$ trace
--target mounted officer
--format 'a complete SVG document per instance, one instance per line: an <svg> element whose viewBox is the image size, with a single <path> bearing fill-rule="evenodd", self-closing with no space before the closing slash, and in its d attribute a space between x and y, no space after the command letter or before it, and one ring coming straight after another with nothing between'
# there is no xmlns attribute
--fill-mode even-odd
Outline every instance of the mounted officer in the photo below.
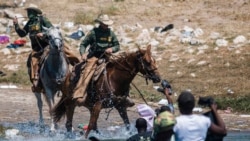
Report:
<svg viewBox="0 0 250 141"><path fill-rule="evenodd" d="M105 14L102 14L94 21L100 24L99 25L98 27L94 28L89 32L81 43L80 45L80 49L81 59L84 61L86 61L86 65L84 69L76 86L74 90L73 99L77 99L77 102L80 103L84 102L86 90L88 86L88 84L94 73L98 59L106 57L107 56L103 54L111 54L119 51L120 49L120 45L115 33L108 27L113 24L113 21L109 19L109 16ZM87 52L86 48L90 45L90 47Z"/></svg>
<svg viewBox="0 0 250 141"><path fill-rule="evenodd" d="M47 41L45 36L43 34L43 28L41 27L45 27L49 28L53 26L49 20L46 17L42 16L42 11L39 9L35 7L28 7L30 8L26 8L28 17L29 19L25 26L21 29L19 25L16 16L13 20L14 26L15 26L15 30L20 37L25 37L28 33L31 42L32 50L31 55L30 53L29 59L31 56L31 60L30 63L32 63L27 65L31 67L31 71L30 78L33 84L32 89L34 91L40 90L39 86L38 88L39 76L39 63L45 47L49 45ZM69 60L71 65L73 65L79 62L79 59L69 51L69 48L65 47L64 46L64 51L66 55Z"/></svg>

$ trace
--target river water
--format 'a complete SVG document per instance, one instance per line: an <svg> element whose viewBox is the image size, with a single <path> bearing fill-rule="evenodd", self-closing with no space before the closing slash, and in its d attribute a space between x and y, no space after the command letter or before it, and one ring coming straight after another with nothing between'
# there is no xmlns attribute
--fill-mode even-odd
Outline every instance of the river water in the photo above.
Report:
<svg viewBox="0 0 250 141"><path fill-rule="evenodd" d="M63 127L54 134L52 136L49 130L49 126L45 126L45 127L42 132L40 127L34 122L30 122L26 123L15 123L17 124L9 123L5 123L1 124L0 129L1 129L0 136L0 141L56 141L82 141L86 140L82 135L82 130L76 129L73 136L72 137L71 135L72 139L66 139L66 135L65 130ZM89 137L94 136L102 140L107 141L124 141L131 135L136 133L136 129L132 128L129 132L124 127L120 126L111 126L104 129L100 129L100 134L99 134L92 132L90 133ZM229 131L227 136L224 139L224 141L250 141L250 131Z"/></svg>
<svg viewBox="0 0 250 141"><path fill-rule="evenodd" d="M63 121L59 123L59 129L56 133L51 136L49 129L49 124L50 122L48 112L48 106L44 102L44 115L46 126L41 129L38 124L38 111L36 103L35 96L28 90L23 90L0 89L0 110L1 108L0 117L0 141L56 141L60 141L65 140L65 132L66 130L64 126L65 122ZM100 130L100 134L91 133L90 136L96 136L103 140L124 140L129 137L137 131L133 128L129 132L123 127L123 123L117 111L116 110L112 110L108 119L105 110L102 111L98 120L98 126ZM249 117L241 117L236 115L232 115L226 114L227 115L222 115L229 130L228 135L224 139L224 141L250 141L250 133L249 126ZM74 118L74 126L75 130L74 132L73 139L66 139L69 140L84 140L84 137L80 134L81 130L77 128L77 125L85 120L86 125L89 118L89 114L86 108L81 107L77 107L75 111ZM131 127L135 126L133 124L138 116L137 109L133 107L128 109L128 113L130 120L132 124ZM231 128L238 129L235 131L243 131L241 132L236 132L230 131Z"/></svg>

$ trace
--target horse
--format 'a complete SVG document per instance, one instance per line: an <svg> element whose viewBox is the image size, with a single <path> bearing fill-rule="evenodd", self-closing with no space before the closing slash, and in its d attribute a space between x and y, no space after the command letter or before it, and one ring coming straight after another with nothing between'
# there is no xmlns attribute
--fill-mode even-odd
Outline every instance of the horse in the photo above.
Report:
<svg viewBox="0 0 250 141"><path fill-rule="evenodd" d="M76 102L78 101L72 99L72 91L76 84L72 82L71 76L73 75L72 73L68 76L64 87L68 88L68 92L63 94L61 98L53 110L53 116L55 122L59 122L62 117L66 115L66 128L68 133L72 133L72 124L74 111L76 106L82 106L86 107L90 113L90 118L87 131L85 133L85 138L87 138L91 130L97 131L97 122L100 112L102 108L115 108L118 112L128 130L130 125L129 119L127 113L127 108L133 106L134 103L130 104L127 98L129 95L130 84L135 77L139 72L142 74L141 76L153 81L153 83L157 83L161 81L160 75L157 69L156 63L155 59L151 56L151 46L149 45L146 49L142 49L138 48L138 51L128 53L118 56L112 55L109 60L106 64L106 68L96 81L91 81L88 87L87 91L87 95L85 101L80 105Z"/></svg>
<svg viewBox="0 0 250 141"><path fill-rule="evenodd" d="M61 33L59 27L51 27L49 28L43 27L44 31L45 30L44 34L47 39L48 43L49 44L47 48L45 48L42 56L39 73L40 81L39 80L39 85L41 85L43 90L40 92L34 92L35 95L37 100L37 103L39 111L39 124L44 127L44 123L42 109L43 103L42 98L42 94L43 94L49 107L49 111L51 118L51 122L50 131L55 131L57 127L56 123L53 121L52 114L52 109L55 104L55 95L61 91L63 91L62 87L66 78L67 74L70 72L69 67L69 63L63 50L64 46L62 34Z"/></svg>

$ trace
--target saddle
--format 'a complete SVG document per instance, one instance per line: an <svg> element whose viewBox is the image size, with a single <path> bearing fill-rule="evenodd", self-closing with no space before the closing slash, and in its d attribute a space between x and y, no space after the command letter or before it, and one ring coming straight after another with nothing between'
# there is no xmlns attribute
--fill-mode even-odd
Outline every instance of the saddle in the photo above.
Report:
<svg viewBox="0 0 250 141"><path fill-rule="evenodd" d="M85 69L86 64L83 60L83 62L81 62L75 65L72 70L72 74L70 80L73 84L77 84L78 80L79 82L80 76L81 74L84 69ZM104 71L106 68L107 62L106 64L105 59L99 59L97 62L97 66L93 75L91 79L92 82L96 82L100 76Z"/></svg>

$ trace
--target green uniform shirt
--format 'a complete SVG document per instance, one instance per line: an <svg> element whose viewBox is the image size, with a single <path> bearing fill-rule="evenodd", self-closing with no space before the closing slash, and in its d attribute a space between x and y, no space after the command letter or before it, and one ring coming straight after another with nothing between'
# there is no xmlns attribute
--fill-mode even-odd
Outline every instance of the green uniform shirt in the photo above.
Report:
<svg viewBox="0 0 250 141"><path fill-rule="evenodd" d="M37 16L36 18L32 19L29 20L23 28L22 30L18 24L15 25L15 29L17 33L20 37L24 37L25 36L29 33L29 36L31 41L32 49L36 51L40 51L40 50L48 45L44 38L42 39L36 37L36 34L42 32L43 30L42 28L43 26L49 28L53 25L51 23L47 18L43 17L39 17Z"/></svg>
<svg viewBox="0 0 250 141"><path fill-rule="evenodd" d="M81 43L80 46L80 53L81 55L85 53L87 47L90 45L89 52L89 53L88 57L97 56L95 57L100 57L100 55L104 53L106 49L111 47L114 53L120 50L120 47L119 42L114 32L109 29L104 31L104 30L99 27L93 29L89 32Z"/></svg>

